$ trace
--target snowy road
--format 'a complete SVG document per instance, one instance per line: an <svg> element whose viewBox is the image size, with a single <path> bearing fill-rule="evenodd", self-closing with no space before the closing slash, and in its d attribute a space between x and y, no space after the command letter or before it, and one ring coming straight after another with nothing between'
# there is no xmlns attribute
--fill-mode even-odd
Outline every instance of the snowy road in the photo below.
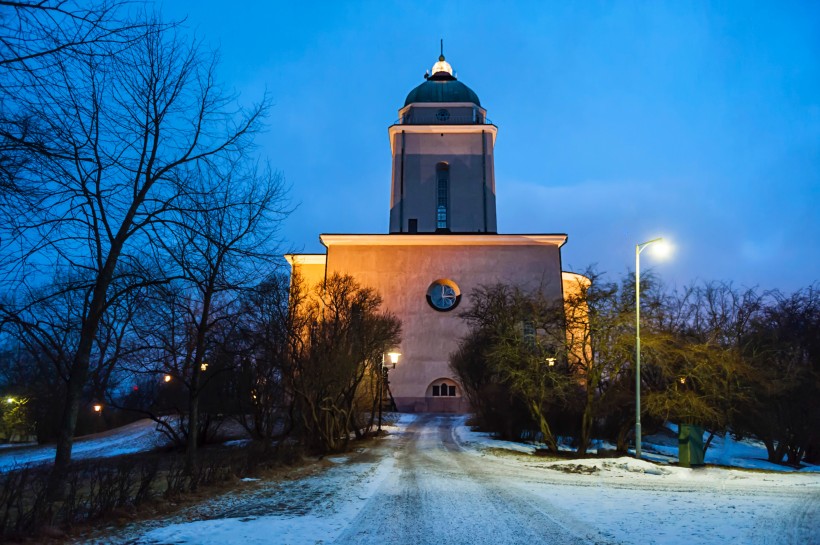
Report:
<svg viewBox="0 0 820 545"><path fill-rule="evenodd" d="M816 474L788 475L712 468L694 471L628 459L549 461L527 455L489 450L479 437L463 426L463 417L406 415L390 435L350 455L326 458L320 467L299 470L289 480L249 483L240 491L208 501L173 518L136 524L86 543L240 545L390 544L405 545L447 544L630 544L651 545L732 543L745 544L820 544L820 476Z"/></svg>
<svg viewBox="0 0 820 545"><path fill-rule="evenodd" d="M391 477L384 482L359 515L334 543L344 545L381 543L380 538L387 538L386 542L397 545L415 545L424 543L517 544L577 544L589 542L559 523L561 513L551 508L549 503L511 485L509 476L497 471L487 471L487 463L466 452L454 439L453 418L424 416L409 427L410 436L396 453L396 467Z"/></svg>

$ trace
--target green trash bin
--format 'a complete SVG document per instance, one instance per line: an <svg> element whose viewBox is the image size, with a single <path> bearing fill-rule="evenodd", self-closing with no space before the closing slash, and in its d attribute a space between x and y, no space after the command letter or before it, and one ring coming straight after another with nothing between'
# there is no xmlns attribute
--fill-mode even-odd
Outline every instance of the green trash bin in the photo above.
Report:
<svg viewBox="0 0 820 545"><path fill-rule="evenodd" d="M704 465L704 448L703 439L704 429L700 426L689 424L679 424L679 465L682 467L699 467Z"/></svg>

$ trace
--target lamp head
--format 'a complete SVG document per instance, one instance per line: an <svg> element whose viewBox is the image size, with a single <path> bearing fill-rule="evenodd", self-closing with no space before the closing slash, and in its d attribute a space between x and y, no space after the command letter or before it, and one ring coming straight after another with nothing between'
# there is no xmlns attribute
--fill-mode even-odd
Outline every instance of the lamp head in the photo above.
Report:
<svg viewBox="0 0 820 545"><path fill-rule="evenodd" d="M395 366L398 362L399 358L402 354L396 350L392 350L387 354L390 361L394 368L395 368Z"/></svg>
<svg viewBox="0 0 820 545"><path fill-rule="evenodd" d="M673 250L672 245L666 240L661 238L650 246L649 249L653 256L659 259L664 259L668 258L671 254Z"/></svg>

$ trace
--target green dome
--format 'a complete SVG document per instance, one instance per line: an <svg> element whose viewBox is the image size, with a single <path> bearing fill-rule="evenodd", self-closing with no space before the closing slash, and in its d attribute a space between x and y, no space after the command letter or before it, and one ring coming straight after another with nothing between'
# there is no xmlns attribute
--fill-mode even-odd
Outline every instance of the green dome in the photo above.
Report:
<svg viewBox="0 0 820 545"><path fill-rule="evenodd" d="M451 75L444 72L439 72L431 76L426 81L415 88L408 95L405 102L405 107L411 103L440 102L464 102L473 103L480 106L480 102L478 96L468 87L464 84L458 81Z"/></svg>

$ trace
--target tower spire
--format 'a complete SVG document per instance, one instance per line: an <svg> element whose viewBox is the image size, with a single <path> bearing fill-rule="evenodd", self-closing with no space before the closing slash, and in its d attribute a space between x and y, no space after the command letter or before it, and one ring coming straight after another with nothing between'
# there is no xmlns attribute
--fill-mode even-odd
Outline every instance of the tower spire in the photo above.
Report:
<svg viewBox="0 0 820 545"><path fill-rule="evenodd" d="M443 37L440 41L440 55L437 62L434 65L431 71L431 77L441 73L446 73L448 76L453 77L453 70L449 63L445 62L445 57L443 54Z"/></svg>

